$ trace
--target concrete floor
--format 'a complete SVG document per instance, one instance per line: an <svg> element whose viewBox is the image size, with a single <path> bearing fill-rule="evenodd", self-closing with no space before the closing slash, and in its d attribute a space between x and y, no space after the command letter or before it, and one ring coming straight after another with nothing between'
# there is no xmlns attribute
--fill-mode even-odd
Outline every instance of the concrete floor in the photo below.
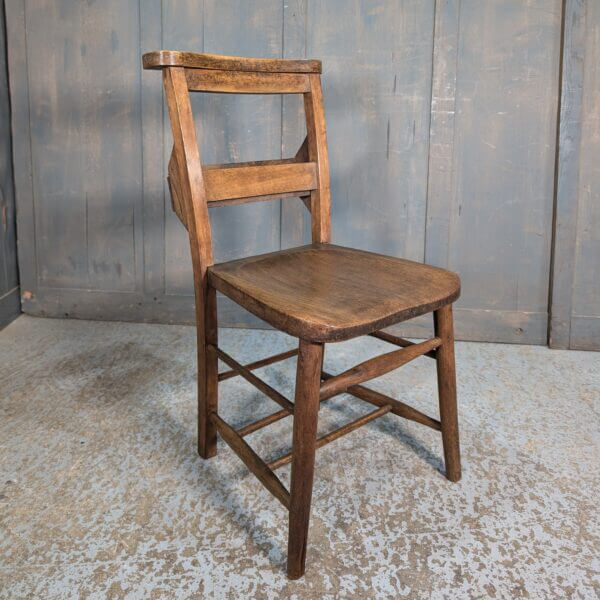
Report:
<svg viewBox="0 0 600 600"><path fill-rule="evenodd" d="M0 333L0 598L523 598L599 598L599 467L600 355L538 347L466 343L456 344L464 478L451 485L442 474L440 434L390 414L318 451L306 577L291 583L285 577L287 519L284 511L221 440L217 457L205 463L195 453L195 334L191 327L34 319L23 315ZM437 416L434 362L423 357L372 385ZM238 427L278 408L239 377L220 385L221 413ZM294 346L294 340L272 331L222 330L220 346L244 362ZM367 338L327 347L326 369L335 373L390 346L375 339ZM248 438L262 457L271 458L290 447L291 419L286 419ZM345 395L329 401L320 414L321 433L370 408ZM294 359L261 370L267 381L292 398ZM289 465L280 471L284 484L289 484Z"/></svg>

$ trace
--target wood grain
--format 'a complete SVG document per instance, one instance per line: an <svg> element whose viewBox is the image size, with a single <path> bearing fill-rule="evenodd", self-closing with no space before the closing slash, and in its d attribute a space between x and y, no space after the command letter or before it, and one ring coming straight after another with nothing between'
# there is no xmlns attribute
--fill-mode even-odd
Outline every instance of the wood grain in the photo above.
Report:
<svg viewBox="0 0 600 600"><path fill-rule="evenodd" d="M363 362L327 380L321 387L320 396L322 400L344 392L350 387L383 375L438 347L441 343L440 338L436 337L429 340L381 355Z"/></svg>
<svg viewBox="0 0 600 600"><path fill-rule="evenodd" d="M309 160L318 164L318 189L311 191L310 203L312 230L312 241L326 243L331 241L330 202L330 182L329 165L323 97L320 77L316 75L310 75L310 93L304 94L304 105L306 117L307 137L307 148Z"/></svg>
<svg viewBox="0 0 600 600"><path fill-rule="evenodd" d="M0 1L0 330L20 314L19 287L19 281L17 263L17 249L15 219L15 208L14 185L11 136L10 125L10 108L7 75L6 34L3 9L4 5Z"/></svg>
<svg viewBox="0 0 600 600"><path fill-rule="evenodd" d="M250 72L303 73L321 73L321 60L299 60L264 58L255 58L175 51L167 50L160 50L147 53L143 55L143 68L148 69L154 69L168 67L181 67L203 69L211 69Z"/></svg>
<svg viewBox="0 0 600 600"><path fill-rule="evenodd" d="M35 240L19 249L20 277L28 293L22 306L32 314L110 319L136 319L135 307L140 307L139 319L192 321L193 276L187 237L175 213L164 210L163 173L172 147L168 125L159 126L164 109L159 84L151 71L144 71L140 95L138 43L145 53L163 43L169 48L208 49L249 56L288 57L321 56L328 69L323 81L331 164L331 187L335 242L463 271L468 303L455 312L458 337L522 343L545 343L552 198L561 1L553 0L490 2L419 2L385 3L372 13L355 13L345 0L323 2L205 3L189 0L161 4L154 0L117 11L104 11L95 3L14 0L6 4L14 137L16 182L21 238ZM202 151L207 162L225 162L293 154L305 134L302 97L246 97L195 94L191 101L207 142ZM307 243L309 217L298 201L287 200L212 211L213 233L218 261ZM576 276L573 318L592 316L594 244L584 224L594 222L593 169L587 168L581 195L593 190L581 227L581 269ZM594 57L593 29L595 5L585 4L590 26L579 20L585 53ZM224 307L224 325L256 325L255 316ZM582 95L593 109L594 61L587 60ZM563 78L569 94L578 92L576 79ZM90 212L85 216L86 185L93 191ZM574 112L563 124L572 130L579 122ZM585 127L591 144L594 110ZM100 150L118 141L118 155ZM114 198L104 205L107 180Z"/></svg>
<svg viewBox="0 0 600 600"><path fill-rule="evenodd" d="M308 136L293 158L242 164L201 165L185 72L182 67L166 67L163 79L175 142L168 172L174 210L188 229L194 275L198 357L198 451L204 459L215 455L217 430L248 467L289 510L288 575L292 580L304 574L316 448L392 410L436 429L436 421L399 402L362 387L358 384L386 373L443 345L443 351L435 353L438 371L441 424L448 478L455 481L460 477L451 302L460 294L460 280L453 273L418 263L372 253L330 245L329 169L320 77L310 74L310 91L304 93ZM211 199L220 202L300 191L310 190L313 245L213 265L212 234L207 208ZM295 401L294 405L251 371L294 354L287 352L243 366L217 346L216 290L282 330L299 338ZM217 386L220 378L217 367L219 358L283 408L244 427L238 432L219 417ZM274 466L292 462L290 494L242 437L290 414L294 416L292 453L272 462ZM402 348L368 360L330 379L323 374L324 341L347 339L363 333L373 333ZM316 440L319 402L349 389L379 408ZM389 334L381 334L378 328L434 310L437 337L415 344ZM224 79L234 92L253 87L255 81L239 81L234 71Z"/></svg>
<svg viewBox="0 0 600 600"><path fill-rule="evenodd" d="M589 59L600 55L598 28L600 21L600 8L597 3L580 0L565 0L563 7L563 25L561 65L561 97L558 139L556 197L554 225L554 246L552 264L549 345L554 348L568 348L600 351L600 244L597 232L600 225L600 175L597 158L600 145L600 111L597 100L600 93L600 71L597 60Z"/></svg>
<svg viewBox="0 0 600 600"><path fill-rule="evenodd" d="M310 88L309 76L304 74L288 73L283 74L277 73L238 72L212 70L186 69L186 77L190 91L217 93L257 94L294 94L308 92Z"/></svg>
<svg viewBox="0 0 600 600"><path fill-rule="evenodd" d="M301 339L299 343L298 363L296 381L295 406L293 430L290 499L290 512L288 544L287 574L290 579L296 579L304 575L313 482L317 426L319 406L319 390L323 349L323 344L309 342Z"/></svg>
<svg viewBox="0 0 600 600"><path fill-rule="evenodd" d="M317 186L317 175L316 164L312 162L304 163L293 163L284 164L265 164L258 166L243 166L232 168L212 168L204 171L204 183L208 202L249 197L270 196L275 196L282 193L303 193L313 189Z"/></svg>
<svg viewBox="0 0 600 600"><path fill-rule="evenodd" d="M575 249L575 268L573 280L573 287L570 344L571 349L600 350L600 234L600 170L597 165L600 153L600 64L598 58L591 60L587 57L600 57L600 2L587 2L585 19L586 27L585 45L582 51L585 57L583 79L581 123L582 130L579 175L579 199L577 209L577 225Z"/></svg>
<svg viewBox="0 0 600 600"><path fill-rule="evenodd" d="M209 276L212 285L259 317L291 335L321 341L336 341L360 335L430 311L457 298L461 289L457 275L433 267L404 260L327 244L314 244L309 246L224 263L211 267Z"/></svg>
<svg viewBox="0 0 600 600"><path fill-rule="evenodd" d="M457 407L453 328L452 305L447 305L434 312L434 327L436 335L443 341L438 349L436 358L441 426L447 477L450 481L457 482L461 477L460 452Z"/></svg>

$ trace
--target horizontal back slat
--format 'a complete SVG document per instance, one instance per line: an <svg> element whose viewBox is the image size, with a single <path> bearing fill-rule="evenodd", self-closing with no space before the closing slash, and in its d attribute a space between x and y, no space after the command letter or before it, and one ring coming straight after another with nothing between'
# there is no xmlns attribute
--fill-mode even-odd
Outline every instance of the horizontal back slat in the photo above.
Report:
<svg viewBox="0 0 600 600"><path fill-rule="evenodd" d="M237 72L217 70L186 69L186 78L189 90L194 91L222 93L253 94L291 94L308 92L310 88L309 76L305 74L290 73L242 72Z"/></svg>
<svg viewBox="0 0 600 600"><path fill-rule="evenodd" d="M207 201L212 202L249 197L287 195L291 192L305 192L315 189L318 184L316 163L312 162L300 163L281 163L281 161L266 161L259 165L233 167L232 166L213 168L209 167L203 168L204 181Z"/></svg>

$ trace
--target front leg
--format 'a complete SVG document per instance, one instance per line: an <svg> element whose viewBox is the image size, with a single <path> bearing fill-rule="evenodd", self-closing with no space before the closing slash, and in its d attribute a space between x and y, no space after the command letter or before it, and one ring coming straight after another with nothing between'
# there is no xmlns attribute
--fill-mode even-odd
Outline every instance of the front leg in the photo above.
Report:
<svg viewBox="0 0 600 600"><path fill-rule="evenodd" d="M297 368L294 415L291 478L287 573L290 579L296 579L304 575L313 481L316 441L323 349L323 344L300 340Z"/></svg>

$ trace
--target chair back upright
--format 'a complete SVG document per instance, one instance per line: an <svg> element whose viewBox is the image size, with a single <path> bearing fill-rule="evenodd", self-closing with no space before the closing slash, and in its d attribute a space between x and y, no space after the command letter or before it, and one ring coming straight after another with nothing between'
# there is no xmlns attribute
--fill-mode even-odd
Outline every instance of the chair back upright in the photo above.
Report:
<svg viewBox="0 0 600 600"><path fill-rule="evenodd" d="M236 57L160 50L143 55L144 69L161 69L174 141L168 168L168 177L173 209L189 232L195 277L204 278L207 268L213 264L212 241L208 207L296 196L303 200L311 212L312 242L329 243L331 237L329 167L321 79L321 62L317 60L298 60ZM208 165L202 164L189 92L245 94L303 94L307 136L294 158L242 163Z"/></svg>

